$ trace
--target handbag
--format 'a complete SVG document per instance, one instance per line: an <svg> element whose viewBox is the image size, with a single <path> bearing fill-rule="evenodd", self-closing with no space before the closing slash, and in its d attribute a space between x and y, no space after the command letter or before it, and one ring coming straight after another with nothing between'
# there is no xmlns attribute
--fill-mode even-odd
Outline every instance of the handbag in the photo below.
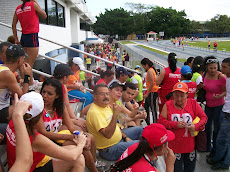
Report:
<svg viewBox="0 0 230 172"><path fill-rule="evenodd" d="M204 131L199 131L198 135L195 137L195 150L200 151L198 152L203 152L207 151L207 136L205 131L203 130Z"/></svg>
<svg viewBox="0 0 230 172"><path fill-rule="evenodd" d="M201 87L198 91L197 102L199 102L204 103L202 102L206 101L206 96L205 98L206 94L206 91L202 88Z"/></svg>
<svg viewBox="0 0 230 172"><path fill-rule="evenodd" d="M207 136L205 130L202 130L201 132L200 130L196 136L197 131L196 134L194 131L194 135L196 135L195 138L195 150L200 151L198 152L203 152L207 151ZM195 124L199 122L200 120L198 116L194 119L193 123ZM195 107L195 111L196 113L196 109ZM194 111L194 108L193 109Z"/></svg>

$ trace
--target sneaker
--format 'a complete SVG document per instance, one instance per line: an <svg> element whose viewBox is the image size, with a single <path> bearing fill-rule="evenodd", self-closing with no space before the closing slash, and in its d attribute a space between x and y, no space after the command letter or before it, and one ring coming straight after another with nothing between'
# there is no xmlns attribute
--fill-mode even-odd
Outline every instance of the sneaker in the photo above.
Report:
<svg viewBox="0 0 230 172"><path fill-rule="evenodd" d="M104 171L102 172L110 170L110 168L111 164L106 162L98 161L98 159L95 163L95 165L99 172L100 171Z"/></svg>
<svg viewBox="0 0 230 172"><path fill-rule="evenodd" d="M220 165L222 164L218 163L214 165L210 168L213 170L229 170L229 166L225 165Z"/></svg>
<svg viewBox="0 0 230 172"><path fill-rule="evenodd" d="M213 157L209 156L207 157L206 158L206 162L211 165L216 165L214 164L218 163L213 160Z"/></svg>

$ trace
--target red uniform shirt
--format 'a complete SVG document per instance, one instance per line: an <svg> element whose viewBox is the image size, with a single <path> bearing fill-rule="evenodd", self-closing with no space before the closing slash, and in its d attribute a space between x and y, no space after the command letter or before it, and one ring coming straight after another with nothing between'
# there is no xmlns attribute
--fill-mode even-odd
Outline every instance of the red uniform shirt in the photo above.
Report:
<svg viewBox="0 0 230 172"><path fill-rule="evenodd" d="M168 101L166 102L167 110L167 119L166 119L160 115L160 116L157 122L160 123L166 127L166 128L171 130L175 134L175 138L174 140L169 142L169 146L173 151L175 153L189 153L193 151L194 150L195 142L195 137L192 137L189 131L184 128L178 128L177 125L178 121L183 121L189 124L190 122L190 125L197 116L201 119L200 120L199 123L195 124L195 130L198 131L203 130L207 121L207 117L206 115L199 104L198 104L196 100L188 98L185 106L184 109L177 109L174 104L173 100Z"/></svg>
<svg viewBox="0 0 230 172"><path fill-rule="evenodd" d="M190 81L192 82L185 82L187 85L189 90L188 93L188 98L190 98L194 99L197 88L196 82Z"/></svg>
<svg viewBox="0 0 230 172"><path fill-rule="evenodd" d="M178 82L179 82L179 80L181 77L180 68L177 68L175 72L173 74L170 68L168 67L166 68L165 69L165 73L164 80L163 80L161 88L159 90L160 95L164 97L168 94L173 90L173 86Z"/></svg>
<svg viewBox="0 0 230 172"><path fill-rule="evenodd" d="M46 131L50 132L57 133L62 124L62 117L58 117L57 113L55 111L55 114L53 118L50 117L49 112L48 114L46 110L44 110L43 113L43 119L46 130Z"/></svg>
<svg viewBox="0 0 230 172"><path fill-rule="evenodd" d="M15 161L16 157L16 146L15 129L13 123L12 119L6 129L7 143L7 158L9 169L12 167ZM33 163L31 167L30 172L32 172L35 168L38 163L45 157L45 155L39 152L33 152ZM31 134L30 139L31 145L33 142L34 138ZM41 133L35 132L35 137Z"/></svg>
<svg viewBox="0 0 230 172"><path fill-rule="evenodd" d="M20 22L22 29L22 33L25 34L38 33L39 31L39 19L34 8L34 2L26 2L24 7L22 11L21 6L23 5L20 5L17 7L15 12Z"/></svg>
<svg viewBox="0 0 230 172"><path fill-rule="evenodd" d="M155 167L152 166L144 157L143 155L140 160L139 160L131 166L129 167L125 170L122 171L125 172L151 172L149 171L154 172L156 171ZM118 161L119 161L125 158L134 152L138 146L139 143L136 143L128 147L125 151L121 156Z"/></svg>

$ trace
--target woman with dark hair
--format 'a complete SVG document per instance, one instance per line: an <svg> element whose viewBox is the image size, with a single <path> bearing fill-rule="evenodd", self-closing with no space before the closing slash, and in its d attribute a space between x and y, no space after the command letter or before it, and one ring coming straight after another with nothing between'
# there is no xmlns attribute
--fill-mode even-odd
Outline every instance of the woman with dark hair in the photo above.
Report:
<svg viewBox="0 0 230 172"><path fill-rule="evenodd" d="M204 87L203 87L206 92L206 96L205 94L206 99L205 112L208 118L208 121L205 127L205 129L207 137L207 151L210 151L209 158L214 156L216 149L216 140L219 130L220 126L220 122L219 119L221 111L225 102L224 96L226 95L226 78L220 71L219 61L213 56L207 56L204 61L204 65L205 71L203 76L204 80ZM211 140L213 140L213 144L211 144Z"/></svg>
<svg viewBox="0 0 230 172"><path fill-rule="evenodd" d="M192 67L192 71L193 75L191 81L196 82L197 88L197 90L195 94L195 99L197 99L199 89L203 87L203 80L202 76L204 68L203 70L203 64L204 60L203 57L199 56L197 56L196 58L195 56Z"/></svg>
<svg viewBox="0 0 230 172"><path fill-rule="evenodd" d="M159 109L160 114L161 112L163 107L166 102L170 99L172 99L172 92L171 94L174 85L178 82L181 77L180 68L177 67L177 57L175 53L169 53L168 57L168 61L169 67L164 68L161 72L159 76L156 80L156 84L159 85L161 84L161 87L158 92L159 94L158 101Z"/></svg>
<svg viewBox="0 0 230 172"><path fill-rule="evenodd" d="M101 79L98 80L96 84L96 85L101 84L109 85L107 84L110 83L114 78L114 72L109 69L105 71L101 71L100 74Z"/></svg>
<svg viewBox="0 0 230 172"><path fill-rule="evenodd" d="M149 108L151 108L153 119L153 123L156 123L157 119L156 98L157 100L158 95L157 90L158 92L159 87L156 83L156 73L157 73L152 61L147 58L143 58L145 59L142 59L141 64L146 71L147 71L146 80L147 92L144 96L145 102L144 107L146 111L147 115L146 122L149 126L150 124L150 119Z"/></svg>
<svg viewBox="0 0 230 172"><path fill-rule="evenodd" d="M62 85L59 80L52 78L46 79L43 83L41 90L41 94L43 98L44 102L44 108L43 115L40 119L36 126L36 127L40 133L52 140L60 144L67 145L74 144L72 143L73 137L72 132L73 134L75 130L79 130L82 131L78 126L73 124L67 111L66 107L64 106L63 89ZM97 170L95 166L96 157L96 153L95 148L91 147L91 137L89 137L86 145L84 148L83 153L85 157L86 161L86 165L89 170L91 171L95 171L96 172Z"/></svg>
<svg viewBox="0 0 230 172"><path fill-rule="evenodd" d="M176 158L172 150L168 148L168 141L174 140L175 136L172 131L166 130L166 129L163 125L155 123L145 127L142 134L142 138L140 142L134 144L126 149L124 153L121 156L119 160L115 164L112 170L110 171L115 172L127 172L125 171L134 172L144 172L155 171L159 172L160 171L156 168L154 163L156 162L158 158L157 156L161 156L164 155L165 157L166 168L166 172L173 172L174 170L174 163Z"/></svg>
<svg viewBox="0 0 230 172"><path fill-rule="evenodd" d="M38 0L22 0L23 4L19 5L16 9L13 19L12 27L15 40L15 44L19 44L20 43L23 47L26 53L28 54L29 58L26 58L26 60L30 65L32 67L37 57L39 49L38 35L39 29L39 21L38 14L41 18L46 19L47 15L46 15L45 11L42 10L37 1ZM19 19L22 28L22 32L21 41L19 42L17 34L17 31L16 26Z"/></svg>
<svg viewBox="0 0 230 172"><path fill-rule="evenodd" d="M86 137L82 132L77 137L73 135L72 136L73 145L65 146L61 147L56 144L52 141L43 135L37 132L35 126L41 117L43 112L44 104L42 96L38 93L34 92L30 92L25 94L21 96L20 101L25 101L33 105L27 110L23 110L19 108L17 113L24 113L24 119L26 127L30 140L33 153L33 163L30 169L30 171L38 172L42 171L47 172L59 172L76 171L83 172L85 167L84 157L82 156L83 149L86 143ZM7 155L9 170L15 162L16 158L16 152L24 150L18 150L18 146L16 149L16 144L15 131L16 133L15 121L10 120L7 130ZM18 169L14 171L22 171ZM21 164L22 167L25 164Z"/></svg>
<svg viewBox="0 0 230 172"><path fill-rule="evenodd" d="M184 61L184 65L188 65L191 69L193 64L194 58L195 57L189 57L186 61L185 63Z"/></svg>

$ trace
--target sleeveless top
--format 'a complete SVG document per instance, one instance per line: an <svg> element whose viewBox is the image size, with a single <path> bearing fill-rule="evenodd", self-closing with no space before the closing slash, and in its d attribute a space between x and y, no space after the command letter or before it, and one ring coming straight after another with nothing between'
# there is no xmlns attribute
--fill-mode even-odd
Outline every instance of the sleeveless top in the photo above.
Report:
<svg viewBox="0 0 230 172"><path fill-rule="evenodd" d="M146 78L146 82L147 90L149 90L150 84L152 82L153 82L153 86L151 91L149 92L157 92L159 88L158 84L157 86L156 83L156 73L154 69L152 68L151 67L148 71L152 71L153 73L154 81L150 81L149 79L148 72L147 73Z"/></svg>
<svg viewBox="0 0 230 172"><path fill-rule="evenodd" d="M62 124L62 117L58 117L57 113L55 111L55 114L53 118L52 119L50 115L44 108L43 115L43 119L46 130L46 131L50 132L57 133Z"/></svg>
<svg viewBox="0 0 230 172"><path fill-rule="evenodd" d="M7 148L6 146L7 154L7 158L9 169L12 167L15 161L16 157L16 146L15 129L13 123L13 121L11 120L8 125L6 130L7 142ZM37 164L42 161L45 156L46 155L39 152L33 152L33 163L31 167L30 172L34 171L34 168L35 170ZM41 133L35 132L35 137L31 135L32 136L29 136L31 144L32 145L34 138L40 134Z"/></svg>
<svg viewBox="0 0 230 172"><path fill-rule="evenodd" d="M6 89L0 89L0 110L2 110L2 109L10 106L10 97L11 93L8 88L4 88ZM0 64L0 72L6 70L10 70L8 67L2 66Z"/></svg>
<svg viewBox="0 0 230 172"><path fill-rule="evenodd" d="M164 97L168 94L173 90L173 86L178 82L179 82L179 80L181 77L180 68L177 68L175 72L173 74L170 68L168 67L166 68L165 69L165 75L160 89L159 90L160 95Z"/></svg>
<svg viewBox="0 0 230 172"><path fill-rule="evenodd" d="M20 22L22 29L22 33L25 34L38 33L39 31L39 19L34 7L34 2L26 2L24 7L25 8L21 9L22 4L17 7L15 12Z"/></svg>

